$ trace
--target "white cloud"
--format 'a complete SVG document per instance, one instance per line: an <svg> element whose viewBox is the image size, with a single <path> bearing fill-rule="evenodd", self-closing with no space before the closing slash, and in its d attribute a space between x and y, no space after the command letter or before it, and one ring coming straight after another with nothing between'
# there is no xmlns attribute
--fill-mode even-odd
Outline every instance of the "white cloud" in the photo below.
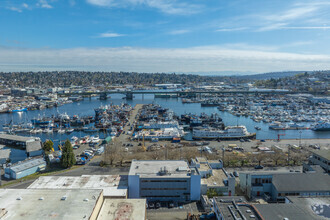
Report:
<svg viewBox="0 0 330 220"><path fill-rule="evenodd" d="M37 4L38 7L52 9L50 8L54 8L46 1L48 0L39 0L39 2Z"/></svg>
<svg viewBox="0 0 330 220"><path fill-rule="evenodd" d="M215 30L218 32L230 32L239 31L246 30L249 28L245 27L239 27L237 28L222 28Z"/></svg>
<svg viewBox="0 0 330 220"><path fill-rule="evenodd" d="M122 34L107 32L106 33L102 33L97 36L97 37L102 38L111 38L125 36L127 35Z"/></svg>
<svg viewBox="0 0 330 220"><path fill-rule="evenodd" d="M190 30L185 29L182 29L178 30L174 30L169 32L170 35L179 35L191 32Z"/></svg>
<svg viewBox="0 0 330 220"><path fill-rule="evenodd" d="M22 11L23 10L17 7L8 7L9 10L14 11L21 13Z"/></svg>
<svg viewBox="0 0 330 220"><path fill-rule="evenodd" d="M282 22L304 18L313 15L318 11L319 7L315 6L306 6L302 7L298 7L294 8L288 10L283 13L273 14L275 15L265 16L264 18L271 21Z"/></svg>
<svg viewBox="0 0 330 220"><path fill-rule="evenodd" d="M193 14L197 13L201 10L202 6L200 5L193 4L175 0L86 0L88 3L94 5L104 7L117 7L144 6L157 9L164 13L169 14L175 14L182 15Z"/></svg>
<svg viewBox="0 0 330 220"><path fill-rule="evenodd" d="M207 47L179 48L164 49L150 48L132 48L128 47L118 48L95 48L91 49L85 48L59 49L29 49L7 48L0 48L0 61L1 59L0 71L8 71L8 65L13 72L18 68L28 71L32 69L31 65L39 67L33 70L49 69L47 70L69 69L85 70L122 71L153 72L193 72L230 71L244 71L261 72L291 70L301 69L305 70L330 69L330 56L326 55L304 54L267 51L250 50L232 49L226 47L212 46Z"/></svg>

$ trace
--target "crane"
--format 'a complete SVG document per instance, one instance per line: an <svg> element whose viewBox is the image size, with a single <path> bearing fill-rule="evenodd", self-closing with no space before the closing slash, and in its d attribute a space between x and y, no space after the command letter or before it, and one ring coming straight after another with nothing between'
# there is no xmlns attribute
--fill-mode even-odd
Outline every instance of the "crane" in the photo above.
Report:
<svg viewBox="0 0 330 220"><path fill-rule="evenodd" d="M277 138L278 143L280 140L280 136L285 136L285 134L278 134L278 140Z"/></svg>

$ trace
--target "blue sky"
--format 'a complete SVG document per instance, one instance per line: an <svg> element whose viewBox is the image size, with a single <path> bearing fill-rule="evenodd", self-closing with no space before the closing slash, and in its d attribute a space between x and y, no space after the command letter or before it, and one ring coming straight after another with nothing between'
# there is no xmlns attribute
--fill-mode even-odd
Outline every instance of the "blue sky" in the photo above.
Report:
<svg viewBox="0 0 330 220"><path fill-rule="evenodd" d="M250 73L295 70L311 70L330 69L330 1L274 0L132 0L0 0L0 71L59 70L69 69L86 70L152 72L223 73L231 71L239 73L246 72Z"/></svg>

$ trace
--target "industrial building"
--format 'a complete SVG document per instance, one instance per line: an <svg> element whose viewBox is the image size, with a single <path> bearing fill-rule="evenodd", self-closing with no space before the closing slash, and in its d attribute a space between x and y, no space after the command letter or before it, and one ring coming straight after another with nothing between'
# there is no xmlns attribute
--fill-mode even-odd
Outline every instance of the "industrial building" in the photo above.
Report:
<svg viewBox="0 0 330 220"><path fill-rule="evenodd" d="M223 168L223 164L221 160L208 160L204 157L196 157L195 159L191 159L191 163L190 168L196 168L197 172L201 175L201 191L202 195L207 194L207 191L211 189L215 190L219 195L231 196L235 195L235 177L227 173L225 169Z"/></svg>
<svg viewBox="0 0 330 220"><path fill-rule="evenodd" d="M318 197L310 198L290 196L286 198L286 203L250 203L246 201L244 197L213 197L213 207L217 220L232 220L236 219L255 220L290 220L294 219L305 220L311 220L330 219L330 214L329 210L330 198L328 197Z"/></svg>
<svg viewBox="0 0 330 220"><path fill-rule="evenodd" d="M33 173L45 170L46 166L47 165L45 160L42 158L34 158L36 159L31 159L23 161L5 168L5 173L4 177L10 179L19 179L26 176L33 174Z"/></svg>
<svg viewBox="0 0 330 220"><path fill-rule="evenodd" d="M133 160L130 169L128 177L129 198L147 198L148 201L175 201L184 202L200 200L201 184L201 177L194 168L189 168L188 163L181 160L175 161L171 160L157 161L141 161Z"/></svg>
<svg viewBox="0 0 330 220"><path fill-rule="evenodd" d="M127 198L127 194L128 182L127 176L111 175L84 175L80 176L41 176L31 184L28 188L31 189L103 189L103 196L106 198L123 198L123 199Z"/></svg>
<svg viewBox="0 0 330 220"><path fill-rule="evenodd" d="M291 172L281 173L268 171L266 172L244 172L240 173L239 177L240 181L240 189L251 199L259 197L263 197L266 201L273 201L284 202L286 196L302 196L306 197L321 196L330 196L330 176L322 171L322 169L316 169L311 172Z"/></svg>
<svg viewBox="0 0 330 220"><path fill-rule="evenodd" d="M322 167L325 171L329 173L330 171L330 150L314 150L311 157L309 159L309 164L312 165L318 165Z"/></svg>
<svg viewBox="0 0 330 220"><path fill-rule="evenodd" d="M26 153L28 157L40 156L43 152L42 148L42 144L40 138L34 137L29 137L13 135L5 134L0 134L0 144L2 144L8 146L16 147L27 150L26 151Z"/></svg>
<svg viewBox="0 0 330 220"><path fill-rule="evenodd" d="M7 220L13 219L18 220L35 219L33 220L52 219L96 219L103 202L102 190L61 190L55 189L51 190L41 189L0 189L0 219Z"/></svg>
<svg viewBox="0 0 330 220"><path fill-rule="evenodd" d="M244 198L245 197L239 197L236 196L232 197L214 197L213 200L213 209L215 213L216 217L217 220L234 220L239 219L252 220L265 220L259 214L256 210L253 205L248 204Z"/></svg>
<svg viewBox="0 0 330 220"><path fill-rule="evenodd" d="M281 203L261 204L255 204L254 206L258 211L263 218L269 220L297 219L302 220L320 220L324 219L325 220L330 218L329 206L330 202L330 197L312 197L312 198L290 196L286 198L286 204Z"/></svg>
<svg viewBox="0 0 330 220"><path fill-rule="evenodd" d="M78 219L101 220L105 219L110 220L146 220L146 199L126 199L106 198L103 194L104 190L100 189L0 189L0 220L7 220L12 219L19 220L32 219L36 220L53 219Z"/></svg>

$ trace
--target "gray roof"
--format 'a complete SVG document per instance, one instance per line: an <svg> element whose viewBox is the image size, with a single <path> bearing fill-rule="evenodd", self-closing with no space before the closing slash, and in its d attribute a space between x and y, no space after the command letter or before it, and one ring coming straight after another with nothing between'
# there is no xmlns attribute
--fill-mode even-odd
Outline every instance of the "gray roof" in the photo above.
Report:
<svg viewBox="0 0 330 220"><path fill-rule="evenodd" d="M96 216L100 208L97 206L98 202L103 200L102 190L96 190L86 189L82 190L74 189L51 189L53 190L45 189L0 189L0 210L3 208L7 213L0 220L24 220L31 219L35 220L52 219L56 220L69 219L96 219L91 216ZM63 196L67 199L62 199Z"/></svg>
<svg viewBox="0 0 330 220"><path fill-rule="evenodd" d="M319 156L328 160L329 162L330 158L330 150L328 149L323 149L321 150L312 150L313 153Z"/></svg>
<svg viewBox="0 0 330 220"><path fill-rule="evenodd" d="M321 215L327 214L327 209L323 209L325 213L318 215L313 210L313 206L320 206L324 205L328 206L330 202L330 197L324 198L325 197L313 198L303 198L295 197L292 199L293 203L285 204L256 204L254 205L264 219L271 220L282 220L285 218L291 219L308 220L313 220L328 219ZM288 197L290 200L292 198Z"/></svg>
<svg viewBox="0 0 330 220"><path fill-rule="evenodd" d="M43 164L46 165L46 163L44 159L42 158L36 158L38 159L33 159L24 161L11 166L12 167L8 167L10 168L15 172L17 173L18 172L26 170L36 166L39 166Z"/></svg>
<svg viewBox="0 0 330 220"><path fill-rule="evenodd" d="M330 192L330 177L328 174L318 173L289 173L287 174L275 174L274 173L272 182L274 186L277 190L279 192L301 192L306 191L311 192L326 191Z"/></svg>
<svg viewBox="0 0 330 220"><path fill-rule="evenodd" d="M41 150L42 146L41 147L41 142L39 141L33 141L31 142L27 142L26 145L26 152L30 152L37 151Z"/></svg>
<svg viewBox="0 0 330 220"><path fill-rule="evenodd" d="M161 177L161 176L168 177L175 177L182 176L180 177L186 176L190 172L190 168L188 166L187 162L186 162L182 160L162 160L164 161L156 160L147 160L141 161L133 160L130 168L129 175L136 175L152 177L158 176ZM164 171L166 168L167 174L164 173L164 175L160 175L160 170Z"/></svg>
<svg viewBox="0 0 330 220"><path fill-rule="evenodd" d="M5 159L9 158L11 151L10 149L1 149L0 152L0 159Z"/></svg>
<svg viewBox="0 0 330 220"><path fill-rule="evenodd" d="M4 134L0 134L0 139L5 139L15 141L25 142L31 140L35 140L35 137L30 137L20 136L14 135Z"/></svg>

